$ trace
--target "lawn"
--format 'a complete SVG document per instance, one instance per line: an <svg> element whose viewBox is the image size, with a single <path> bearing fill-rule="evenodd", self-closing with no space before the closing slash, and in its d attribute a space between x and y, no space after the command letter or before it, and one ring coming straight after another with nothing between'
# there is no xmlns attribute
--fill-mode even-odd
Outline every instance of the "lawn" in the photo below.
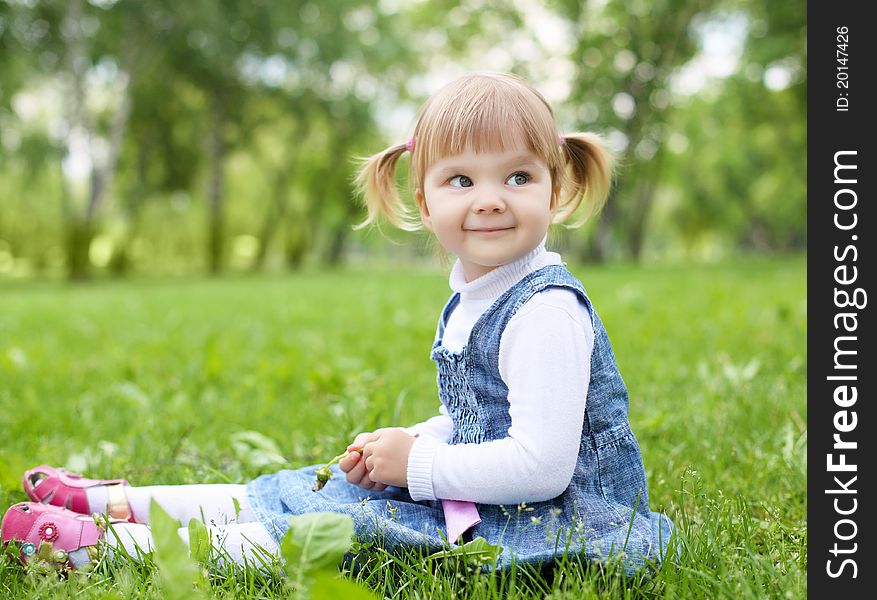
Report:
<svg viewBox="0 0 877 600"><path fill-rule="evenodd" d="M64 465L96 477L125 476L134 484L245 482L266 469L259 455L236 450L234 434L255 430L274 441L292 467L325 462L362 430L420 421L434 414L438 405L433 364L427 359L437 315L448 295L446 277L437 271L410 269L351 270L215 280L103 282L90 285L20 282L0 283L0 498L2 509L25 498L19 483L22 471L40 463ZM381 595L403 598L583 598L587 597L802 598L806 595L806 340L805 259L799 257L774 260L749 260L720 265L575 267L607 328L631 396L630 421L643 449L653 510L664 510L678 526L679 562L663 564L654 574L626 578L616 570L566 564L551 574L489 575L420 561L415 557L374 557L355 578ZM151 561L138 567L120 559L90 574L64 580L27 572L8 557L0 557L0 597L160 597ZM268 598L287 594L279 569L267 575L255 571L214 576L206 588L217 597Z"/></svg>

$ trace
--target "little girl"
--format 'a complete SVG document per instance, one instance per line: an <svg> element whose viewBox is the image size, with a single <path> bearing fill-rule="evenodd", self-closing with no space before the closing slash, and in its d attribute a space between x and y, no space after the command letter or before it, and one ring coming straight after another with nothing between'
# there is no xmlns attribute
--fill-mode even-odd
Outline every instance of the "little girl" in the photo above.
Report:
<svg viewBox="0 0 877 600"><path fill-rule="evenodd" d="M314 467L263 475L246 485L130 486L125 480L90 481L44 465L25 473L25 490L32 500L9 508L3 523L3 540L24 540L24 555L46 540L67 553L74 567L88 561L88 547L104 534L85 515L97 512L118 518L106 543L149 549L148 506L153 499L184 526L190 517L206 519L227 556L238 562L253 561L261 549L275 554L291 515L330 510L352 516L357 535L391 551L413 546L430 552L480 536L503 547L498 567L519 563L546 564L563 553L598 562L620 556L628 573L663 555L673 527L667 517L650 511L646 479L639 447L628 421L628 395L605 330L582 284L567 270L559 255L544 248L549 225L569 219L582 204L592 213L604 202L611 180L611 158L597 135L558 133L551 108L539 92L514 75L473 73L447 85L425 102L409 142L390 147L366 160L357 179L368 209L367 225L384 216L402 229L427 228L443 248L457 258L450 275L451 296L440 316L431 355L438 368L439 415L417 425L358 434L322 491L314 492ZM416 213L399 198L395 184L397 162L407 152Z"/></svg>

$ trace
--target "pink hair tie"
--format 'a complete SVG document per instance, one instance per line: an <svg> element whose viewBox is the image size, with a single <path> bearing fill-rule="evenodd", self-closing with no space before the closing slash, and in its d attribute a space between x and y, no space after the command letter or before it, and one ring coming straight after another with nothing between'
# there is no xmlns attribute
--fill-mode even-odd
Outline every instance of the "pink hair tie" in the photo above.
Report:
<svg viewBox="0 0 877 600"><path fill-rule="evenodd" d="M413 136L406 142L405 147L406 149L409 153L413 153L415 146L415 139Z"/></svg>
<svg viewBox="0 0 877 600"><path fill-rule="evenodd" d="M557 134L559 145L564 145L565 143L565 139L563 135L559 133Z"/></svg>

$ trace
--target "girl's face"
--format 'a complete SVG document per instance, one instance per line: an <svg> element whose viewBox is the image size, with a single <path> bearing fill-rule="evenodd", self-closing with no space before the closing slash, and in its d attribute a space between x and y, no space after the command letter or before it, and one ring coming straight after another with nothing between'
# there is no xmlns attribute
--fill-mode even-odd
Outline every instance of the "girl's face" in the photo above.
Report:
<svg viewBox="0 0 877 600"><path fill-rule="evenodd" d="M522 146L507 150L477 153L471 150L439 160L428 167L423 180L423 187L416 190L415 195L425 227L434 233L442 246L461 260L467 281L471 281L504 264L514 261L536 248L545 236L555 210L558 189L553 189L550 173L546 162Z"/></svg>

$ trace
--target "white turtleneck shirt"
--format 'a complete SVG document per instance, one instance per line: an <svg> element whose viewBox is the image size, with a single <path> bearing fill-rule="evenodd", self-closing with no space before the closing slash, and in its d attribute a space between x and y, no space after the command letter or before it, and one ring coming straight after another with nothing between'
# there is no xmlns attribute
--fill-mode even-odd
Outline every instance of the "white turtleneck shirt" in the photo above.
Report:
<svg viewBox="0 0 877 600"><path fill-rule="evenodd" d="M590 358L594 343L594 333L588 310L573 291L563 288L549 288L533 295L511 318L501 336L498 369L507 388L511 424L506 438L480 443L448 445L452 423L443 404L439 415L406 430L418 436L409 454L407 474L409 492L414 500L450 499L495 504L515 504L548 500L560 494L569 486L578 457L590 372ZM501 266L470 282L466 280L459 260L450 274L450 288L460 294L460 301L448 318L442 342L444 347L457 354L466 344L473 326L480 317L502 294L527 275L545 266L562 263L559 254L546 251L544 241L537 248L514 262Z"/></svg>

